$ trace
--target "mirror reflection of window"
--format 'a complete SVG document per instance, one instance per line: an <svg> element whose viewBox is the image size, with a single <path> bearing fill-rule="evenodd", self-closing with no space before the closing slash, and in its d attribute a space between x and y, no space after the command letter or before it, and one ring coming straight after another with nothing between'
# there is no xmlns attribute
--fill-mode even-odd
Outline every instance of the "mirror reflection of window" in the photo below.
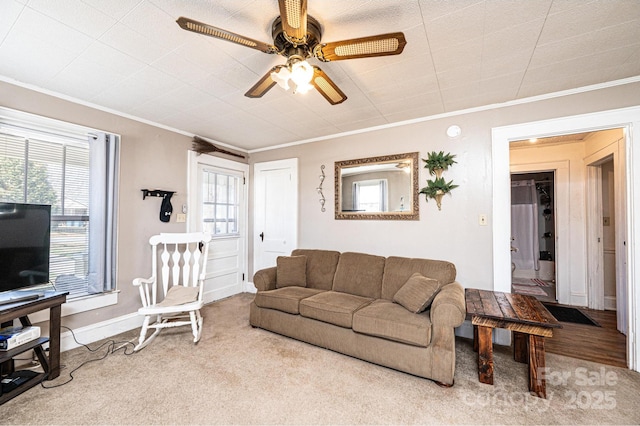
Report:
<svg viewBox="0 0 640 426"><path fill-rule="evenodd" d="M375 212L388 212L388 202L387 179L380 179L376 180L357 181L353 183L353 203L356 211Z"/></svg>
<svg viewBox="0 0 640 426"><path fill-rule="evenodd" d="M335 219L385 220L389 219L414 220L419 220L418 191L418 168L419 152L408 153L341 161L335 162ZM384 184L379 183L384 180Z"/></svg>

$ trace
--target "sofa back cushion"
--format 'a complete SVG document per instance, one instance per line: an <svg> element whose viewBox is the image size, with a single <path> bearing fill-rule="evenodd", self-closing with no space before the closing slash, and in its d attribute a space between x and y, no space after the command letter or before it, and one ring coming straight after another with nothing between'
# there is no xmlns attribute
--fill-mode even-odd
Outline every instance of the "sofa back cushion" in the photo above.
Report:
<svg viewBox="0 0 640 426"><path fill-rule="evenodd" d="M276 288L281 288L291 286L306 287L306 269L307 257L303 255L297 256L277 256Z"/></svg>
<svg viewBox="0 0 640 426"><path fill-rule="evenodd" d="M418 272L425 277L434 279L438 281L441 287L455 280L456 274L455 264L449 262L437 260L396 257L393 256L386 259L382 287L381 298L388 300L392 300L397 291L401 288L414 273Z"/></svg>
<svg viewBox="0 0 640 426"><path fill-rule="evenodd" d="M291 256L306 256L307 260L306 265L306 287L310 288L326 290L331 290L332 288L334 277L340 256L339 252L335 251L311 249L294 249Z"/></svg>
<svg viewBox="0 0 640 426"><path fill-rule="evenodd" d="M360 253L346 252L341 254L336 271L333 284L333 290L350 294L377 299L381 294L382 281L385 264L385 257Z"/></svg>

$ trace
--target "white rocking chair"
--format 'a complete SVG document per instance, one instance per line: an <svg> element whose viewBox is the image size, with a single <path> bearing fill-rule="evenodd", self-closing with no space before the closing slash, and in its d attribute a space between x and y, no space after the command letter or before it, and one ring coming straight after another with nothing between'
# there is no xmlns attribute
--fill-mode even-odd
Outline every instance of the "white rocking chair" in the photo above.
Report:
<svg viewBox="0 0 640 426"><path fill-rule="evenodd" d="M142 305L138 312L144 319L139 338L139 342L133 351L138 351L150 343L163 328L191 325L195 344L199 341L201 336L203 321L200 311L203 305L203 291L208 253L208 247L211 237L208 233L164 233L150 237L149 242L152 248L152 275L149 279L139 278L133 279L133 285L139 288ZM155 329L152 335L145 340L149 328ZM155 322L151 323L151 318L155 316Z"/></svg>

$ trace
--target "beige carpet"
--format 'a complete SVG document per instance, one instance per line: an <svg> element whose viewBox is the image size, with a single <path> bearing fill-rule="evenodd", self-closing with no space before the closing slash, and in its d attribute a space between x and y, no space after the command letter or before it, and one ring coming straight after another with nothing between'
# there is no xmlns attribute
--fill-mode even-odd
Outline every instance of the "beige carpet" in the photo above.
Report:
<svg viewBox="0 0 640 426"><path fill-rule="evenodd" d="M101 361L87 364L74 374L75 379L67 385L54 389L34 388L0 407L0 424L421 424L438 423L481 424L639 424L640 373L552 354L546 356L550 371L547 401L527 394L527 366L514 362L507 348L495 347L495 386L480 384L477 379L476 358L467 339L457 341L457 365L454 388L442 388L430 381L371 364L248 326L248 305L254 296L243 294L207 306L204 310L205 328L201 342L194 347L188 331L166 330L147 348L131 357L118 352ZM63 354L62 361L66 366L60 378L46 384L60 383L68 378L68 371L96 355L79 348ZM116 338L132 340L136 333L130 332Z"/></svg>

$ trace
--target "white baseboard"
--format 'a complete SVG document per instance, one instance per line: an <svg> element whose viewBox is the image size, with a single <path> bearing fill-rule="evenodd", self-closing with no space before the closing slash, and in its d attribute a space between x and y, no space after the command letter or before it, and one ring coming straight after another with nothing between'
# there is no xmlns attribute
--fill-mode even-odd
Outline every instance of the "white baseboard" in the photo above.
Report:
<svg viewBox="0 0 640 426"><path fill-rule="evenodd" d="M257 293L257 289L253 283L254 282L246 282L245 285L244 292L251 293Z"/></svg>
<svg viewBox="0 0 640 426"><path fill-rule="evenodd" d="M226 287L207 292L203 296L203 300L205 304L211 303L218 300L224 299L239 293L242 292L242 285L233 285Z"/></svg>
<svg viewBox="0 0 640 426"><path fill-rule="evenodd" d="M573 306L579 306L586 307L588 306L588 302L587 295L583 293L573 293L572 291L571 295L570 302L569 304Z"/></svg>
<svg viewBox="0 0 640 426"><path fill-rule="evenodd" d="M134 312L130 314L82 327L73 330L77 340L83 344L88 344L134 329L140 328L142 325L143 317ZM210 303L233 295L238 294L237 288L232 288L228 288L211 292L205 295L205 303ZM62 352L76 348L82 346L75 341L70 331L65 331L61 333L61 350ZM252 284L247 287L246 291L251 292L252 287L256 293L256 288Z"/></svg>
<svg viewBox="0 0 640 426"><path fill-rule="evenodd" d="M465 322L460 326L455 329L455 335L461 337L471 339L473 339L473 326L469 320L465 320Z"/></svg>
<svg viewBox="0 0 640 426"><path fill-rule="evenodd" d="M617 310L617 304L616 297L614 296L605 296L604 299L604 309L607 310Z"/></svg>
<svg viewBox="0 0 640 426"><path fill-rule="evenodd" d="M143 318L136 313L126 315L75 329L73 331L78 342L84 344L89 344L133 329L140 328L142 324ZM61 350L62 352L82 346L73 339L73 335L68 331L61 332Z"/></svg>
<svg viewBox="0 0 640 426"><path fill-rule="evenodd" d="M492 334L492 341L496 344L506 346L510 346L511 342L511 331L503 329L495 328ZM473 326L469 320L465 320L463 324L455 329L455 335L463 338L473 339Z"/></svg>

